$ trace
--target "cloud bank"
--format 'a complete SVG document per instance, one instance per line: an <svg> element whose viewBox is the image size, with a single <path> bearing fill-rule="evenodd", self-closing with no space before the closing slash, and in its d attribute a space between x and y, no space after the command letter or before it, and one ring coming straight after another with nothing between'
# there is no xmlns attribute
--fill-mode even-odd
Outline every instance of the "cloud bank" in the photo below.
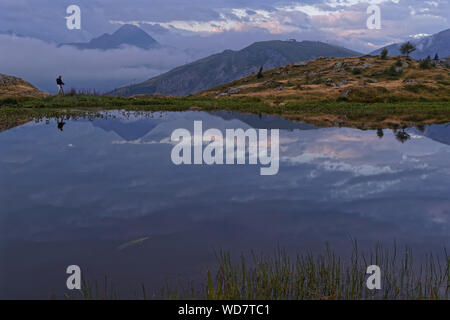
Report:
<svg viewBox="0 0 450 320"><path fill-rule="evenodd" d="M0 72L20 77L42 90L50 92L56 92L55 80L58 75L62 75L68 91L72 88L83 89L95 89L102 92L135 82L140 82L190 61L196 58L183 51L176 50L169 48L164 48L147 51L132 47L125 47L120 49L107 51L93 50L81 50L68 46L58 47L40 40L28 38L23 38L4 35L0 35L0 48L2 59L0 59Z"/></svg>

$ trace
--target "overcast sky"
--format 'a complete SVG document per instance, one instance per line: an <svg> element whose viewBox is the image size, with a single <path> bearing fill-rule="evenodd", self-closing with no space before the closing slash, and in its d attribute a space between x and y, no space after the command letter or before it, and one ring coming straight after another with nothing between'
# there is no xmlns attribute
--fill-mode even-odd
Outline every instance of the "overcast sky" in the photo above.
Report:
<svg viewBox="0 0 450 320"><path fill-rule="evenodd" d="M202 43L227 43L232 48L238 48L255 40L295 37L301 39L316 39L340 42L353 49L367 51L391 41L401 41L410 35L435 33L449 28L450 0L313 0L291 1L255 0L83 0L2 0L0 4L0 31L11 30L18 33L50 41L61 42L87 40L106 32L112 32L122 23L132 23L140 25L161 42L189 47L192 38L202 38ZM82 27L81 31L69 30L65 27L66 7L72 4L78 4L82 11ZM370 30L365 26L368 15L366 11L369 4L377 4L381 7L382 30Z"/></svg>
<svg viewBox="0 0 450 320"><path fill-rule="evenodd" d="M0 32L9 30L22 35L52 43L87 41L104 33L113 33L121 24L128 23L138 25L145 30L160 43L181 49L188 49L195 53L187 56L177 53L175 58L170 60L174 65L184 63L194 57L198 57L228 49L240 49L256 41L276 39L318 40L341 45L365 53L370 52L389 43L403 41L410 36L436 33L449 28L450 0L314 0L292 1L254 0L77 0L0 0ZM81 8L81 30L67 30L66 25L66 8L74 3ZM381 30L369 30L365 24L369 15L365 12L370 4L378 4L381 10ZM123 81L145 78L150 74L147 70ZM9 51L9 56L15 56L13 52L5 47L11 43L0 40L0 49ZM4 72L5 62L0 62L0 72ZM23 42L21 47L16 45L17 49L28 50ZM14 73L23 74L24 69ZM153 66L146 66L156 72ZM8 70L15 68L9 64Z"/></svg>

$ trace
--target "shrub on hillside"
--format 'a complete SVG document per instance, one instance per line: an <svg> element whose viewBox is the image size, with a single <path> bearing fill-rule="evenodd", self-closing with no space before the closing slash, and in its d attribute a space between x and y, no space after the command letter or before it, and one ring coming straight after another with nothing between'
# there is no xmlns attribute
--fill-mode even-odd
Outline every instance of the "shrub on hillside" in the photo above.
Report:
<svg viewBox="0 0 450 320"><path fill-rule="evenodd" d="M261 66L257 75L257 78L260 79L264 77L262 71L263 73L263 66Z"/></svg>
<svg viewBox="0 0 450 320"><path fill-rule="evenodd" d="M376 86L372 87L353 87L349 95L349 100L357 102L379 102L384 100L384 95L385 95L389 92L385 87L380 86Z"/></svg>
<svg viewBox="0 0 450 320"><path fill-rule="evenodd" d="M400 77L403 72L403 71L400 67L396 67L396 65L393 65L389 68L385 69L384 74L393 77Z"/></svg>
<svg viewBox="0 0 450 320"><path fill-rule="evenodd" d="M432 66L431 60L428 56L427 58L420 61L419 65L421 69L431 69L433 65Z"/></svg>
<svg viewBox="0 0 450 320"><path fill-rule="evenodd" d="M8 97L0 99L0 106L7 106L14 105L18 105L19 103L18 99L11 97Z"/></svg>
<svg viewBox="0 0 450 320"><path fill-rule="evenodd" d="M434 89L425 85L421 84L414 84L412 85L407 85L403 87L406 90L411 92L418 93L421 91L433 91Z"/></svg>

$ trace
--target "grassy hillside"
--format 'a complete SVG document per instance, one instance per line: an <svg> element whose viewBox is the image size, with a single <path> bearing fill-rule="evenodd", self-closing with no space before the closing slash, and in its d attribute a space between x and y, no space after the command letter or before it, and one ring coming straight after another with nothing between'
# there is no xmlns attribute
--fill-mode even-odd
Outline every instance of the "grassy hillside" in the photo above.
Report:
<svg viewBox="0 0 450 320"><path fill-rule="evenodd" d="M340 57L359 56L359 53L343 48L319 42L307 41L298 42L286 41L266 41L255 43L239 51L228 50L174 69L166 73L139 84L129 86L114 90L110 95L123 96L129 96L137 94L166 94L180 96L196 93L234 80L257 72L262 65L266 70L298 61L313 60L320 56L329 57Z"/></svg>
<svg viewBox="0 0 450 320"><path fill-rule="evenodd" d="M289 102L331 102L335 101L358 102L387 102L410 101L450 101L450 69L445 66L436 66L403 57L389 57L385 59L375 56L365 56L349 58L323 58L307 63L292 64L263 72L263 77L251 76L228 83L200 93L201 96L217 97L242 96L269 99L277 99L273 107L280 107Z"/></svg>

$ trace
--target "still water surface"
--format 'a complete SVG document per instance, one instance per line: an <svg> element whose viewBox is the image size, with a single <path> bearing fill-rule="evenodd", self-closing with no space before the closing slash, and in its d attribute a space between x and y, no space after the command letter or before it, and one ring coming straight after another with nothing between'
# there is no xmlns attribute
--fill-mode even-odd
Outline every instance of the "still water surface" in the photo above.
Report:
<svg viewBox="0 0 450 320"><path fill-rule="evenodd" d="M350 238L357 239L362 247L370 247L376 243L408 245L416 252L440 251L450 244L450 125L434 125L419 129L411 128L401 132L316 127L275 117L221 112L213 113L193 112L138 114L124 114L116 110L104 118L68 120L60 132L56 120L28 123L0 134L0 298L48 298L52 292L65 293L66 266L79 264L85 277L102 280L106 274L125 295L145 283L148 288L160 289L166 281L203 280L205 267L215 265L214 250L225 249L237 254L251 250L270 253L279 246L293 252L307 250L318 252L328 243L338 251L346 251L351 245ZM204 129L261 128L280 128L280 170L276 176L260 176L258 165L175 166L172 162L170 136L174 129L183 128L193 131L193 120L202 120ZM142 243L123 245L143 238Z"/></svg>

